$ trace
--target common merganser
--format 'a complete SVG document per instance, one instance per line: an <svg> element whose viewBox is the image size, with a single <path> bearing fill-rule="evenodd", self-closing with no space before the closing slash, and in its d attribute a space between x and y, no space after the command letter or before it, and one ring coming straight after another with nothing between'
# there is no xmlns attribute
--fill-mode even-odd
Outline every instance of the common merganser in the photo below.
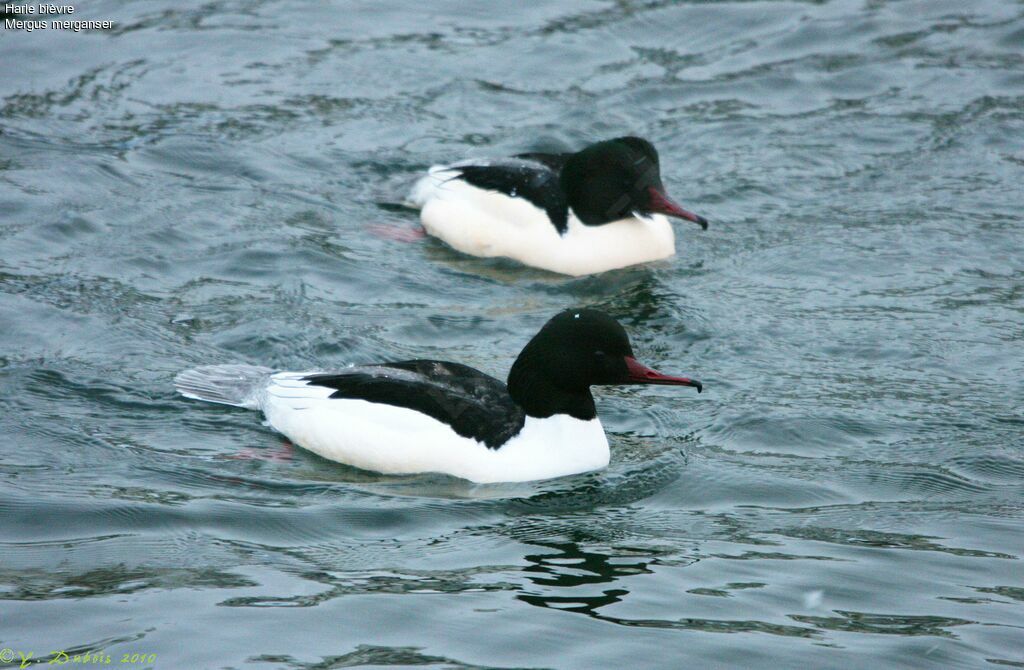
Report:
<svg viewBox="0 0 1024 670"><path fill-rule="evenodd" d="M263 367L240 365L206 366L180 373L175 380L176 389L185 397L263 411L269 425L297 444L325 458L368 470L389 474L443 473L480 483L534 481L600 469L609 464L609 446L590 389L592 385L621 384L657 384L690 386L702 390L700 381L658 373L636 361L625 329L611 316L593 309L572 309L554 316L526 345L511 368L507 384L463 364L431 360L415 360L356 366L334 372L279 372Z"/></svg>
<svg viewBox="0 0 1024 670"><path fill-rule="evenodd" d="M667 195L661 180L658 153L649 141L636 137L621 137L593 144L572 154L527 153L504 159L469 160L445 166L435 166L415 184L407 201L421 210L421 219L426 232L441 239L460 252L483 257L507 256L527 265L577 277L669 257L675 253L674 233L666 215L687 220L707 229L707 220L682 208Z"/></svg>

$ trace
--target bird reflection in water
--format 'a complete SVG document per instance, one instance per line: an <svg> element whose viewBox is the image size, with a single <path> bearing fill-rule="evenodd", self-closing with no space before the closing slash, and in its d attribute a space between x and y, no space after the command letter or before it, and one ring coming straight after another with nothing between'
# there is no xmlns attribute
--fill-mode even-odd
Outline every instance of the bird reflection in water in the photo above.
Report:
<svg viewBox="0 0 1024 670"><path fill-rule="evenodd" d="M594 595L549 595L547 587L569 588L584 587L589 585L612 584L625 577L654 572L648 566L650 558L623 563L623 559L632 559L629 555L612 556L589 550L583 550L577 543L533 543L553 550L545 553L529 554L523 557L532 564L523 571L533 584L544 588L545 593L520 593L516 598L534 606L577 612L601 618L597 612L600 608L621 601L630 591L620 588L607 588Z"/></svg>

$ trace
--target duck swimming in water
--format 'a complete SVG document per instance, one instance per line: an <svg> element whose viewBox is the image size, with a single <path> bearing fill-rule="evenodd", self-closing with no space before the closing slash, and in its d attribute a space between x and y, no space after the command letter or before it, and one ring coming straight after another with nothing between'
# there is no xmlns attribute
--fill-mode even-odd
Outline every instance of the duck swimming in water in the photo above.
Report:
<svg viewBox="0 0 1024 670"><path fill-rule="evenodd" d="M684 209L667 195L661 179L658 153L649 141L636 137L621 137L593 144L578 152L561 154L527 153L508 158L464 161L445 166L435 166L413 186L408 202L419 209L426 233L438 237L460 252L483 257L507 256L527 265L567 275L581 276L670 257L675 253L674 231L666 216L684 219L707 229L707 220Z"/></svg>
<svg viewBox="0 0 1024 670"><path fill-rule="evenodd" d="M415 360L355 366L336 371L279 372L263 367L243 365L206 366L180 373L175 380L176 389L185 397L262 411L269 425L298 445L328 459L385 474L443 473L481 483L528 481L564 476L602 468L610 462L609 446L589 387L596 385L652 384L690 386L702 391L700 381L662 374L636 361L625 329L611 316L593 309L572 309L554 316L526 345L510 369L507 385L469 366L445 361Z"/></svg>

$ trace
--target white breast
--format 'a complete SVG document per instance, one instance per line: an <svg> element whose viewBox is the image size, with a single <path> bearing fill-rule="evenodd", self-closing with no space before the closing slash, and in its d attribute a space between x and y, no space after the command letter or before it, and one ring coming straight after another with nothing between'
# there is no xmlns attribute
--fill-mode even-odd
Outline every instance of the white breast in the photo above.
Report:
<svg viewBox="0 0 1024 670"><path fill-rule="evenodd" d="M312 373L276 373L261 395L261 407L270 425L297 444L325 458L368 470L391 474L439 472L481 483L529 481L563 476L602 468L608 465L610 453L607 440L599 420L583 421L564 415L541 419L528 417L522 430L499 449L490 449L480 442L456 434L448 425L413 410L360 400L329 398L333 389L305 384L300 378Z"/></svg>
<svg viewBox="0 0 1024 670"><path fill-rule="evenodd" d="M410 196L410 202L421 208L421 220L428 233L443 240L455 249L471 255L489 257L502 256L514 259L528 265L567 275L580 276L670 257L675 253L674 231L665 216L632 217L598 226L585 226L570 212L567 232L561 236L544 211L525 199L475 187L460 179L452 179L458 173L438 165L415 185Z"/></svg>

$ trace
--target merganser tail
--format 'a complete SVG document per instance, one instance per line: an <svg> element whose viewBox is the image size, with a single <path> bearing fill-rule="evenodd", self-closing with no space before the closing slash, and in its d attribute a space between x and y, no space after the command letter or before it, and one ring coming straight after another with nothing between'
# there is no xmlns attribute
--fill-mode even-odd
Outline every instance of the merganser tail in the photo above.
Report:
<svg viewBox="0 0 1024 670"><path fill-rule="evenodd" d="M266 387L269 378L275 371L266 367L238 364L234 365L210 365L184 371L178 374L174 381L176 389L185 397L210 402L253 409L260 409L259 393Z"/></svg>
<svg viewBox="0 0 1024 670"><path fill-rule="evenodd" d="M428 201L438 195L438 189L449 179L459 176L460 172L448 166L436 165L428 169L428 174L417 180L403 202L405 206L418 210L422 209ZM450 173L443 176L442 173Z"/></svg>

